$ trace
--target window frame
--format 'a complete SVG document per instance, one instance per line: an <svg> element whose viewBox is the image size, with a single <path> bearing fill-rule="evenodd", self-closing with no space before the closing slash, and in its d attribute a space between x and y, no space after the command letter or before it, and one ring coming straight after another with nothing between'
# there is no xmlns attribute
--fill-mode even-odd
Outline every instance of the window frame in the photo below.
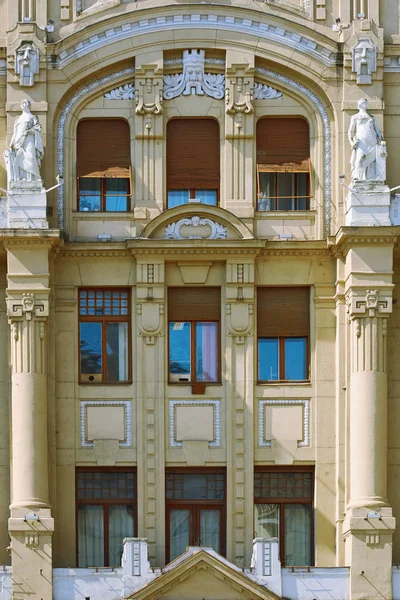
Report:
<svg viewBox="0 0 400 600"><path fill-rule="evenodd" d="M84 176L80 177L77 177L77 211L80 213L99 214L104 212L109 213L124 213L131 212L132 208L131 204L132 200L132 186L131 177L118 177L96 176ZM106 181L112 179L123 179L128 181L128 194L120 196L126 198L126 210L122 211L111 211L106 209L106 201L107 197L106 188ZM99 194L100 198L100 208L98 211L94 210L80 210L80 179L96 179L100 180L100 190ZM109 194L113 196L118 196L118 194Z"/></svg>
<svg viewBox="0 0 400 600"><path fill-rule="evenodd" d="M78 288L78 363L79 385L124 385L132 383L132 317L131 294L131 288L127 287L97 287L93 286L87 287L82 286ZM128 376L127 380L121 381L110 381L106 379L107 373L107 336L105 335L107 324L111 322L128 323ZM102 364L101 381L82 381L81 364L81 343L80 324L84 322L100 322L102 326ZM80 291L95 291L111 292L115 291L122 292L127 292L128 298L128 315L80 315Z"/></svg>
<svg viewBox="0 0 400 600"><path fill-rule="evenodd" d="M257 384L284 383L294 384L301 383L310 383L310 335L306 336L257 336ZM306 343L305 360L305 368L306 378L297 380L293 379L285 379L285 340L290 340L292 339L305 339ZM279 358L278 356L279 378L275 379L260 379L260 358L259 341L264 339L278 340Z"/></svg>
<svg viewBox="0 0 400 600"><path fill-rule="evenodd" d="M204 319L191 320L187 319L182 321L168 320L168 383L175 385L190 385L199 384L210 385L221 384L221 320L217 320L204 318ZM198 323L217 323L217 379L214 381L205 381L196 379L196 327ZM190 323L190 379L186 381L173 381L171 378L170 362L171 364L170 347L171 340L170 333L170 324L179 322L184 323Z"/></svg>
<svg viewBox="0 0 400 600"><path fill-rule="evenodd" d="M283 165L257 163L257 203L256 210L259 212L295 212L305 210L310 211L310 199L313 198L311 191L313 189L312 185L311 168L310 159L306 159L300 164L290 163ZM270 196L269 199L273 200L276 208L260 210L259 206L260 198L260 173L270 173L274 174L274 186L275 196ZM295 195L283 196L278 195L278 173L291 173L295 175L294 181ZM307 173L306 195L298 195L298 179L295 174ZM291 209L279 209L279 200L289 199L294 199L295 208ZM298 199L306 198L306 209L301 209L297 208Z"/></svg>
<svg viewBox="0 0 400 600"><path fill-rule="evenodd" d="M137 467L83 467L77 466L75 469L75 520L76 542L76 564L78 569L79 561L79 506L103 506L103 512L104 552L104 559L105 567L120 567L120 565L109 565L109 535L109 514L108 507L111 505L121 505L132 506L134 517L134 537L137 537L138 525L137 496ZM83 472L122 472L126 473L130 472L134 474L134 498L125 500L119 499L82 499L78 498L78 473ZM95 567L99 565L91 565Z"/></svg>
<svg viewBox="0 0 400 600"><path fill-rule="evenodd" d="M254 505L259 504L279 504L279 535L278 539L279 547L279 556L282 567L285 567L285 511L281 509L286 505L291 504L306 504L310 506L310 565L292 565L295 566L315 566L315 504L314 500L315 488L315 467L311 465L304 466L254 466L254 476L257 473L311 473L311 490L309 499L299 498L260 498L255 496L255 476L254 479ZM254 515L253 517L253 527L254 525Z"/></svg>
<svg viewBox="0 0 400 600"><path fill-rule="evenodd" d="M196 199L196 191L205 189L210 190L215 190L216 194L216 204L209 204L205 203L200 200L199 202L205 206L219 206L220 202L220 188L200 187L198 186L194 188L188 188L184 187L180 188L170 188L167 182L167 195L166 199L167 209L168 211L170 209L169 204L169 192L179 189L188 189L189 195L187 203L181 204L170 208L176 208L179 206L185 206L192 202Z"/></svg>
<svg viewBox="0 0 400 600"><path fill-rule="evenodd" d="M220 555L226 556L226 518L227 512L226 508L227 498L227 477L225 468L211 467L192 468L190 467L170 467L165 470L166 480L168 474L185 474L189 475L198 474L222 474L224 477L224 498L221 500L215 499L211 500L201 499L167 499L167 485L165 485L165 502L166 524L165 532L166 534L166 564L170 563L170 511L175 509L190 510L191 518L189 537L189 545L196 545L195 540L199 538L200 510L211 510L220 509ZM192 521L192 514L194 517Z"/></svg>

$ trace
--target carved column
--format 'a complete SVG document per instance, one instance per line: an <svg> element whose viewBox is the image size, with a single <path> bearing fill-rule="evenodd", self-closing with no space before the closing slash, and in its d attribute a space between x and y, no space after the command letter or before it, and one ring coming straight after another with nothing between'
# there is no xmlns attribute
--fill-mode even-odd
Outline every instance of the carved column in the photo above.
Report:
<svg viewBox="0 0 400 600"><path fill-rule="evenodd" d="M139 527L138 536L148 538L149 559L153 565L162 565L165 561L165 515L164 458L165 450L164 437L165 412L164 394L164 262L150 259L144 260L140 258L137 262L137 361L137 441L138 463L137 467L138 487L138 521Z"/></svg>
<svg viewBox="0 0 400 600"><path fill-rule="evenodd" d="M226 143L225 158L226 204L226 208L234 212L237 216L251 218L253 214L254 196L253 192L254 178L249 176L253 169L254 121L253 93L254 83L254 55L248 55L248 62L244 63L243 57L236 64L237 57L235 52L228 51L226 61L226 107L225 130Z"/></svg>
<svg viewBox="0 0 400 600"><path fill-rule="evenodd" d="M135 81L136 111L135 126L136 135L135 148L136 174L135 195L136 201L135 218L142 219L151 218L163 210L163 154L162 77L162 55L156 64L141 64L139 55L136 60ZM151 208L154 214L146 214ZM158 205L159 211L154 210Z"/></svg>
<svg viewBox="0 0 400 600"><path fill-rule="evenodd" d="M387 498L387 361L386 355L388 319L392 310L392 284L393 252L390 233L381 228L382 235L370 246L357 239L358 245L353 244L346 257L346 289L345 293L348 317L349 387L347 399L349 442L348 462L350 491L343 528L346 564L350 566L350 599L392 599L392 539L395 523Z"/></svg>
<svg viewBox="0 0 400 600"><path fill-rule="evenodd" d="M254 285L254 261L247 259L233 260L227 261L226 312L226 370L227 392L227 474L228 484L227 507L227 557L239 566L249 565L252 552L253 524L253 514L254 426L253 417L254 394L253 363L254 358L253 335Z"/></svg>
<svg viewBox="0 0 400 600"><path fill-rule="evenodd" d="M13 598L26 598L52 600L52 571L51 544L54 522L51 517L49 500L48 457L47 326L49 311L49 262L48 255L50 243L28 245L24 243L8 243L8 268L7 310L10 327L12 465L12 501L10 509L9 529L13 572Z"/></svg>

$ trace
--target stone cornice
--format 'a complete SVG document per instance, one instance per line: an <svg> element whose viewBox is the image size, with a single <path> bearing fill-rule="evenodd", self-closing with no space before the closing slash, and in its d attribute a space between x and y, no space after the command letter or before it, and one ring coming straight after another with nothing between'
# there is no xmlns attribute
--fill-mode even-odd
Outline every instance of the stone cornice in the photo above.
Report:
<svg viewBox="0 0 400 600"><path fill-rule="evenodd" d="M33 247L44 246L50 249L56 249L58 246L63 244L63 240L60 239L60 231L55 229L43 230L25 229L27 230L17 229L0 229L0 253L4 252L7 248L12 248L17 246L24 247Z"/></svg>
<svg viewBox="0 0 400 600"><path fill-rule="evenodd" d="M396 246L400 232L399 227L342 227L335 236L330 236L327 241L328 245L334 257L345 257L350 249L354 246L366 246L383 245Z"/></svg>

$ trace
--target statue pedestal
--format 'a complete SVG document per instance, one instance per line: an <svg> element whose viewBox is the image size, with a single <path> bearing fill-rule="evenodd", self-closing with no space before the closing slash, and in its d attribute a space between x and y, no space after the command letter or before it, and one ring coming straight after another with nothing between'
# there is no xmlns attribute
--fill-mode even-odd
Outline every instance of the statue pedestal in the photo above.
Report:
<svg viewBox="0 0 400 600"><path fill-rule="evenodd" d="M345 222L346 226L387 226L391 225L389 214L390 204L390 194L389 187L380 181L354 181L351 185L346 200L346 211Z"/></svg>
<svg viewBox="0 0 400 600"><path fill-rule="evenodd" d="M23 181L21 182L12 182L8 191L8 228L37 229L48 229L49 225L47 220L46 209L46 193L41 181Z"/></svg>

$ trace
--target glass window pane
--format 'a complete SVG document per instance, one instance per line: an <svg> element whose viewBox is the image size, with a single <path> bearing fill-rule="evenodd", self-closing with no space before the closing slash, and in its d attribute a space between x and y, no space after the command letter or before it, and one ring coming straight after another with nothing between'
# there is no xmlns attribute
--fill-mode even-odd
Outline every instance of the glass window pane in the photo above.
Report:
<svg viewBox="0 0 400 600"><path fill-rule="evenodd" d="M127 196L120 196L110 195L106 194L105 210L109 212L126 212L128 209L128 200Z"/></svg>
<svg viewBox="0 0 400 600"><path fill-rule="evenodd" d="M79 178L79 211L100 211L100 194L101 178Z"/></svg>
<svg viewBox="0 0 400 600"><path fill-rule="evenodd" d="M123 550L123 539L127 537L134 537L134 520L133 507L129 505L110 505L108 509L109 511L109 565L121 567L121 562Z"/></svg>
<svg viewBox="0 0 400 600"><path fill-rule="evenodd" d="M106 192L106 211L111 211L120 212L129 210L128 209L129 180L122 178L108 178L105 180Z"/></svg>
<svg viewBox="0 0 400 600"><path fill-rule="evenodd" d="M129 180L125 178L106 178L105 182L106 188L106 194L115 194L128 195L129 187Z"/></svg>
<svg viewBox="0 0 400 600"><path fill-rule="evenodd" d="M279 504L255 504L254 509L254 537L278 538L279 534Z"/></svg>
<svg viewBox="0 0 400 600"><path fill-rule="evenodd" d="M285 380L303 380L307 379L306 369L307 347L306 338L287 338L284 340L285 354Z"/></svg>
<svg viewBox="0 0 400 600"><path fill-rule="evenodd" d="M107 336L107 381L127 381L129 378L129 360L128 323L126 322L111 322L106 324Z"/></svg>
<svg viewBox="0 0 400 600"><path fill-rule="evenodd" d="M201 201L203 203L210 205L217 205L217 190L213 189L196 189L195 194L196 199Z"/></svg>
<svg viewBox="0 0 400 600"><path fill-rule="evenodd" d="M279 380L280 376L279 371L279 342L278 338L260 338L258 341L258 377L260 381L264 381Z"/></svg>
<svg viewBox="0 0 400 600"><path fill-rule="evenodd" d="M276 206L275 195L276 197L275 187L276 175L275 173L261 172L259 174L259 188L258 209L259 211L268 210L275 210Z"/></svg>
<svg viewBox="0 0 400 600"><path fill-rule="evenodd" d="M80 369L81 375L101 375L102 371L102 324L97 322L82 322L80 325Z"/></svg>
<svg viewBox="0 0 400 600"><path fill-rule="evenodd" d="M220 552L220 509L209 510L203 509L200 512L200 545L203 546L212 547L216 552Z"/></svg>
<svg viewBox="0 0 400 600"><path fill-rule="evenodd" d="M277 176L278 193L276 194L280 197L278 201L278 210L294 210L294 202L293 198L294 194L294 181L295 173L278 173Z"/></svg>
<svg viewBox="0 0 400 600"><path fill-rule="evenodd" d="M178 556L185 552L187 546L189 546L190 516L190 511L187 509L170 510L169 517L170 533L170 537L169 541L170 545L170 562Z"/></svg>
<svg viewBox="0 0 400 600"><path fill-rule="evenodd" d="M311 506L304 504L289 504L284 506L285 514L285 566L309 566L311 563Z"/></svg>
<svg viewBox="0 0 400 600"><path fill-rule="evenodd" d="M103 515L103 506L78 506L78 566L83 567L104 566L104 538Z"/></svg>
<svg viewBox="0 0 400 600"><path fill-rule="evenodd" d="M187 204L189 199L190 193L188 189L176 189L174 190L168 190L168 208L171 208L185 204Z"/></svg>
<svg viewBox="0 0 400 600"><path fill-rule="evenodd" d="M212 322L200 322L196 324L196 381L218 381L218 323Z"/></svg>
<svg viewBox="0 0 400 600"><path fill-rule="evenodd" d="M307 197L307 187L308 177L309 177L308 173L299 173L296 175L297 179L297 196L299 196L297 199L297 210L307 210L308 206L307 205L308 201Z"/></svg>
<svg viewBox="0 0 400 600"><path fill-rule="evenodd" d="M207 499L207 478L206 474L185 474L183 481L183 495L184 499Z"/></svg>
<svg viewBox="0 0 400 600"><path fill-rule="evenodd" d="M191 372L190 368L191 362L191 347L190 322L170 322L169 327L169 339L170 381L191 381Z"/></svg>

